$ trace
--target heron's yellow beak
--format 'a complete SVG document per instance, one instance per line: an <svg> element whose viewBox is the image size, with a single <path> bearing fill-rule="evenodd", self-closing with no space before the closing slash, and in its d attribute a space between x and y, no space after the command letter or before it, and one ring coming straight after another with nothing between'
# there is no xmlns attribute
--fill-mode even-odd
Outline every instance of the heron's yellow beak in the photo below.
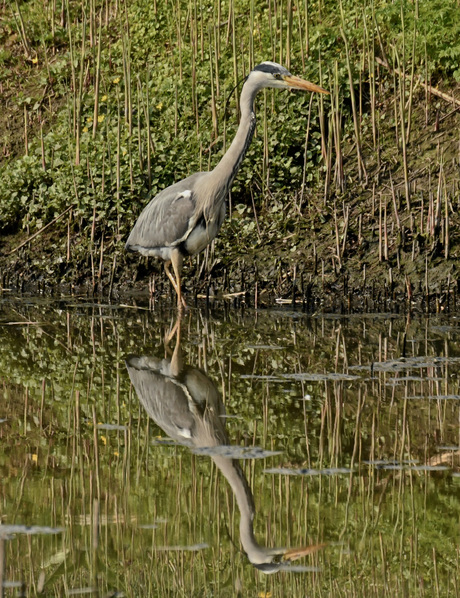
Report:
<svg viewBox="0 0 460 598"><path fill-rule="evenodd" d="M288 87L292 89L306 90L307 91L321 93L325 94L329 94L330 92L322 88L317 85L293 75L287 75L283 77L283 78Z"/></svg>
<svg viewBox="0 0 460 598"><path fill-rule="evenodd" d="M317 545L311 545L311 546L289 549L284 552L284 560L289 561L296 560L304 556L311 554L320 550L327 546L324 544L319 544Z"/></svg>

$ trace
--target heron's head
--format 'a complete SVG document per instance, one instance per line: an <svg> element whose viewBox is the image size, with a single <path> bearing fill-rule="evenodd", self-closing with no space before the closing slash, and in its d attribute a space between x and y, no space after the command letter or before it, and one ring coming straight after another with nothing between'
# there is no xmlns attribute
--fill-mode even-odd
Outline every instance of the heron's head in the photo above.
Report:
<svg viewBox="0 0 460 598"><path fill-rule="evenodd" d="M250 74L247 80L253 80L258 88L269 87L283 89L294 89L329 94L329 92L317 85L293 75L283 66L274 62L266 61L256 66Z"/></svg>

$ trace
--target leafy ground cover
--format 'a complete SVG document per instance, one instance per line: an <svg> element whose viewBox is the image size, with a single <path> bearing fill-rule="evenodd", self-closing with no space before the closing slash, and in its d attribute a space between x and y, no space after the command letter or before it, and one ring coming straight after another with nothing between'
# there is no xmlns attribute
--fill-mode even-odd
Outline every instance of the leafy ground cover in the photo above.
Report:
<svg viewBox="0 0 460 598"><path fill-rule="evenodd" d="M270 304L276 299L330 309L408 307L439 311L456 305L458 290L460 157L459 118L460 42L457 0L424 3L388 2L271 2L261 7L250 0L197 2L193 0L149 1L29 2L5 4L0 29L0 130L2 146L0 173L0 280L3 289L96 293L121 295L136 292L170 293L161 265L124 253L124 240L150 194L195 171L212 168L228 146L237 126L238 91L229 92L259 61L273 59L331 91L330 99L272 92L260 94L257 105L258 131L232 191L228 220L215 244L204 254L186 264L185 286L190 297L228 295L255 305Z"/></svg>

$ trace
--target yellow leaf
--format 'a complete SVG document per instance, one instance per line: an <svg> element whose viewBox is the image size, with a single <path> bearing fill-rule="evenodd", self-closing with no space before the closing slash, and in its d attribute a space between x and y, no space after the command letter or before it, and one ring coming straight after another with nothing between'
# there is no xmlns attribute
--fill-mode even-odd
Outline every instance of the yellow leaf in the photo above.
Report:
<svg viewBox="0 0 460 598"><path fill-rule="evenodd" d="M101 436L101 440L104 445L108 444L107 443L107 440L105 436Z"/></svg>
<svg viewBox="0 0 460 598"><path fill-rule="evenodd" d="M34 463L38 463L38 454L32 454L31 456L32 460Z"/></svg>

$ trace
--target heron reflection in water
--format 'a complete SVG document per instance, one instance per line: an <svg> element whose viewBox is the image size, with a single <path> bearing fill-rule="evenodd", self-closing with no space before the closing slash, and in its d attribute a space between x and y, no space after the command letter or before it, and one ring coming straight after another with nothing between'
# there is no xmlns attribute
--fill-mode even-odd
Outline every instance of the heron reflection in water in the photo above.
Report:
<svg viewBox="0 0 460 598"><path fill-rule="evenodd" d="M230 444L225 428L225 408L215 384L202 370L185 364L180 343L180 324L177 323L174 331L176 342L174 350L170 358L161 359L149 356L130 356L126 362L129 375L141 403L150 417L173 440L190 448L218 447ZM255 537L253 527L255 512L253 495L239 463L235 458L214 454L210 450L211 458L227 480L235 496L240 514L240 538L243 549L252 564L265 573L272 573L287 568L289 562L321 549L324 545L315 545L296 548L270 548L259 545Z"/></svg>

